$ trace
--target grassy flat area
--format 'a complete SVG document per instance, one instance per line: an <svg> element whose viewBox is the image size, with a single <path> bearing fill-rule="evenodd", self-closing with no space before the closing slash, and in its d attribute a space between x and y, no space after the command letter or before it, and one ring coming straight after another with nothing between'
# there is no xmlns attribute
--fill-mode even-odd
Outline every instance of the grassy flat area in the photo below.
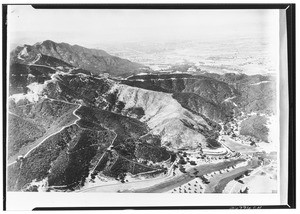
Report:
<svg viewBox="0 0 300 214"><path fill-rule="evenodd" d="M266 166L258 167L250 173L250 176L245 177L241 179L244 183L244 184L236 182L237 181L230 181L226 186L223 193L239 193L240 189L244 190L247 186L249 189L248 193L252 193L256 194L261 193L276 193L277 191L277 170L273 169L271 164ZM273 170L271 171L268 170L272 168Z"/></svg>
<svg viewBox="0 0 300 214"><path fill-rule="evenodd" d="M226 141L222 141L222 145L223 144L232 150L236 152L245 153L250 153L258 151L255 149L257 148L244 144L240 143L232 139L228 136L224 135L226 136L222 136L222 138Z"/></svg>

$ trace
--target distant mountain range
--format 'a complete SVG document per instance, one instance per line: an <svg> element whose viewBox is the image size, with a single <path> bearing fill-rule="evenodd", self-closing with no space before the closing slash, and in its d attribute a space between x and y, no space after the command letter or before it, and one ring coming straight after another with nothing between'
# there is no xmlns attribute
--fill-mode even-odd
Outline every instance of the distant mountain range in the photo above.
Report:
<svg viewBox="0 0 300 214"><path fill-rule="evenodd" d="M113 56L102 50L96 49L90 49L77 45L72 45L65 43L57 43L47 40L41 43L37 43L31 46L29 45L25 45L22 47L18 47L11 52L11 56L12 62L24 64L28 63L37 64L41 64L45 63L49 65L56 63L59 59L63 65L67 64L71 66L81 68L89 71L95 74L99 74L108 73L113 76L121 76L125 77L134 74L139 73L143 70L150 70L149 68L138 63L132 62L128 60Z"/></svg>

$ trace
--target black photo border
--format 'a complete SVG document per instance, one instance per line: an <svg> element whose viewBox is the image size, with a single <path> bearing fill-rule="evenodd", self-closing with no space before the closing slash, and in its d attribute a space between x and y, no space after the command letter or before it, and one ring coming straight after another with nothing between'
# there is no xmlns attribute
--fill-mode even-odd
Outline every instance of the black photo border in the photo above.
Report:
<svg viewBox="0 0 300 214"><path fill-rule="evenodd" d="M145 206L137 207L58 207L37 207L32 210L46 210L50 211L59 210L125 210L129 209L140 210L166 210L185 209L189 210L194 209L273 209L283 209L296 208L296 89L295 85L296 81L296 51L295 28L295 4L226 4L221 4L2 4L2 72L3 76L2 80L3 100L2 106L3 124L3 153L3 210L6 210L6 134L6 124L7 120L6 115L7 111L6 106L7 96L6 98L7 78L7 24L6 20L7 14L7 5L31 5L37 9L173 9L179 10L184 9L204 9L286 9L287 42L288 64L288 90L289 102L288 143L288 196L286 205L232 206L153 206L149 207Z"/></svg>

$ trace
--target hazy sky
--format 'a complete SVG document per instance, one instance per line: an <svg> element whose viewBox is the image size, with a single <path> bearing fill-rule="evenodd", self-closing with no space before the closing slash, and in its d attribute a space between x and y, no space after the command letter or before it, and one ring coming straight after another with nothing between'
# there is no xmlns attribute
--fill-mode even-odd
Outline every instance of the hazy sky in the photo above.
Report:
<svg viewBox="0 0 300 214"><path fill-rule="evenodd" d="M8 15L8 29L10 42L20 44L32 44L49 39L58 42L63 42L88 46L107 43L140 41L161 42L179 40L203 40L248 37L254 38L278 36L278 22L279 18L277 10L47 10L43 9L39 10L35 9L30 6L9 6Z"/></svg>

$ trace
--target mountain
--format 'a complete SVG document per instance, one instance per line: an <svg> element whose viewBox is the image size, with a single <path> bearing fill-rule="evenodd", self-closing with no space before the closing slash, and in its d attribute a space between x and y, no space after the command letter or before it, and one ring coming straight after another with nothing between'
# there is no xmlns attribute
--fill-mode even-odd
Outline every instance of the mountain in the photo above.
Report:
<svg viewBox="0 0 300 214"><path fill-rule="evenodd" d="M76 75L59 75L59 80L52 84L50 91L47 86L43 92L49 98L66 100L69 102L75 102L80 99L87 105L123 115L136 118L145 123L150 129L152 134L161 135L163 143L173 142L171 148L175 149L187 147L192 148L197 148L199 143L197 139L201 139L205 142L204 133L215 132L201 116L194 114L181 106L170 94L137 88L118 83L112 80L104 79L98 79L90 76ZM193 129L186 127L182 120L187 122L193 125ZM195 134L195 139L191 138ZM203 133L201 135L201 129Z"/></svg>
<svg viewBox="0 0 300 214"><path fill-rule="evenodd" d="M210 140L218 137L218 127L212 126L209 119L185 109L173 98L171 94L132 87L106 78L100 78L80 73L74 74L57 71L50 79L40 83L33 82L27 86L28 90L26 94L13 94L9 99L9 117L18 119L10 123L10 129L11 136L18 129L23 130L10 140L9 164L8 171L10 181L8 186L10 190L26 190L34 185L36 181L47 183L48 187L60 186L71 189L81 187L89 178L101 172L108 176L118 178L123 172L129 172L134 175L143 172L163 170L160 162L169 158L171 154L179 149L189 149L206 148L210 147ZM151 155L147 155L147 151L152 151ZM149 165L150 161L156 165ZM26 137L21 137L27 132Z"/></svg>
<svg viewBox="0 0 300 214"><path fill-rule="evenodd" d="M245 74L240 74L228 73L223 75L211 73L207 73L199 75L183 74L172 74L138 75L129 77L125 80L120 81L124 84L145 89L168 93L172 93L174 98L178 100L184 107L195 111L202 114L211 119L217 122L223 121L233 116L234 111L236 116L237 115L242 112L249 114L255 112L270 114L276 114L276 78L270 75L257 75L249 76Z"/></svg>
<svg viewBox="0 0 300 214"><path fill-rule="evenodd" d="M11 54L9 79L8 118L8 182L7 186L9 191L37 191L37 188L44 188L48 191L72 191L81 189L103 177L116 180L122 183L126 182L124 178L129 175L133 177L143 175L149 176L160 175L167 172L177 158L180 163L180 172L185 162L181 155L184 151L199 155L198 159L205 158L204 150L209 155L216 156L220 159L227 157L229 151L219 141L220 135L227 135L233 138L240 134L266 141L268 137L267 117L276 113L276 80L272 76L233 74L222 75L209 73L198 75L169 73L159 74L136 74L142 66L110 55L104 51L48 41L30 46L17 47ZM97 75L107 71L112 75Z"/></svg>
<svg viewBox="0 0 300 214"><path fill-rule="evenodd" d="M197 76L186 74L161 74L159 75L139 75L133 76L121 81L121 83L150 90L158 91L172 94L173 98L177 100L181 105L187 109L195 111L209 118L214 121L219 122L224 121L228 117L232 116L232 110L235 106L230 102L225 101L237 95L237 92L233 86L222 81L201 75Z"/></svg>
<svg viewBox="0 0 300 214"><path fill-rule="evenodd" d="M11 56L12 62L27 64L39 64L52 66L47 63L56 63L52 61L60 60L61 61L68 65L90 71L94 74L99 74L108 73L113 76L128 76L136 73L140 73L142 69L143 70L148 69L148 68L140 64L132 62L128 60L113 56L102 50L96 49L90 49L80 46L76 45L72 45L65 43L57 43L47 40L41 43L37 43L31 46L29 45L25 45L22 47L18 47L11 52Z"/></svg>
<svg viewBox="0 0 300 214"><path fill-rule="evenodd" d="M228 84L233 86L238 93L236 97L232 99L239 107L239 109L247 113L257 112L261 113L274 114L277 112L276 105L277 96L276 98L277 90L276 77L272 75L251 75L251 76L244 74L236 74L230 73L222 75L216 74L212 74L206 73L205 75L219 80L227 83Z"/></svg>

